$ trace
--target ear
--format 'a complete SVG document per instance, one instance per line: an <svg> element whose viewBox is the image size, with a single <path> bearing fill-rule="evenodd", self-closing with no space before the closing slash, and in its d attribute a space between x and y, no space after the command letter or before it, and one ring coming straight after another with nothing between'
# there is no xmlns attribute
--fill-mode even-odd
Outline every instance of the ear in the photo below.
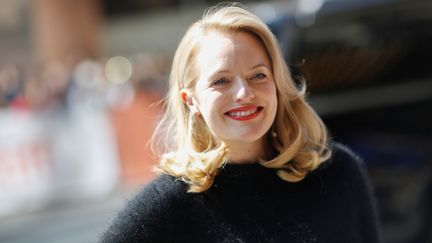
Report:
<svg viewBox="0 0 432 243"><path fill-rule="evenodd" d="M185 89L182 89L180 92L180 96L183 103L189 106L193 105L192 99L191 95L189 91Z"/></svg>
<svg viewBox="0 0 432 243"><path fill-rule="evenodd" d="M196 114L200 114L196 106L193 98L189 91L185 89L182 89L180 92L180 97L183 102L183 103L187 105L191 112L191 113Z"/></svg>

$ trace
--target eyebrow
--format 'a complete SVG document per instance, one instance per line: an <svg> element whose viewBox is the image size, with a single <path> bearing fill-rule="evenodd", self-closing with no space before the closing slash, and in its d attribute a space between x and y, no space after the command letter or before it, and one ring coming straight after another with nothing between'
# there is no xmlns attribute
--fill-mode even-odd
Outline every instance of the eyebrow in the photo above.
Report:
<svg viewBox="0 0 432 243"><path fill-rule="evenodd" d="M268 69L269 67L263 63L259 63L249 68L249 70L252 70L260 67L264 67ZM221 73L230 73L230 71L225 69L220 69L222 70L218 70L211 75L213 75Z"/></svg>
<svg viewBox="0 0 432 243"><path fill-rule="evenodd" d="M263 63L259 63L259 64L253 66L249 69L251 70L255 69L259 67L264 67L268 69L270 67L266 67L268 66Z"/></svg>

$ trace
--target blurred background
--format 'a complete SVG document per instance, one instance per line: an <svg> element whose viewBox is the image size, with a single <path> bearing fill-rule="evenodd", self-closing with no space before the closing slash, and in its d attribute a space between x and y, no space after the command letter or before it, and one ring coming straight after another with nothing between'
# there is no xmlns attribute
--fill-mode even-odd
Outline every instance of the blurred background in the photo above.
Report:
<svg viewBox="0 0 432 243"><path fill-rule="evenodd" d="M156 162L148 147L148 141L161 113L161 106L157 103L165 94L172 55L182 35L190 24L201 16L203 9L218 2L210 0L77 0L73 1L51 0L0 0L0 242L94 242L126 199L156 175L150 170ZM249 9L265 21L277 36L294 76L302 75L308 80L310 101L329 127L333 139L346 144L363 157L377 196L383 243L407 243L432 242L432 13L432 0L288 0L283 1L240 1Z"/></svg>

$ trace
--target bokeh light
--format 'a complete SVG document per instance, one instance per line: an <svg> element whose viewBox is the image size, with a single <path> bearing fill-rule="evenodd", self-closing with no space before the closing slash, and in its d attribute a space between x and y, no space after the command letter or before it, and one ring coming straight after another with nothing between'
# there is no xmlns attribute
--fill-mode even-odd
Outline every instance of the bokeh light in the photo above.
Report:
<svg viewBox="0 0 432 243"><path fill-rule="evenodd" d="M132 74L132 65L130 61L126 58L122 56L114 56L116 57L111 57L107 62L105 66L105 74L108 81L115 84L120 84L125 82L128 81Z"/></svg>

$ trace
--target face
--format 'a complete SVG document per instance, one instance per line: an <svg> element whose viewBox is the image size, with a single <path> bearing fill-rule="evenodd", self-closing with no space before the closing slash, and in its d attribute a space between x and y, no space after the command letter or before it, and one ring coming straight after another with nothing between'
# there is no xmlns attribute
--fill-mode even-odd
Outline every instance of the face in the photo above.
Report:
<svg viewBox="0 0 432 243"><path fill-rule="evenodd" d="M233 147L240 144L263 144L264 136L270 128L275 118L277 107L276 87L273 78L270 60L263 46L256 37L251 34L244 32L227 33L211 32L202 40L200 51L197 56L199 78L195 85L190 106L197 110L202 116L215 139L224 141L228 146Z"/></svg>

